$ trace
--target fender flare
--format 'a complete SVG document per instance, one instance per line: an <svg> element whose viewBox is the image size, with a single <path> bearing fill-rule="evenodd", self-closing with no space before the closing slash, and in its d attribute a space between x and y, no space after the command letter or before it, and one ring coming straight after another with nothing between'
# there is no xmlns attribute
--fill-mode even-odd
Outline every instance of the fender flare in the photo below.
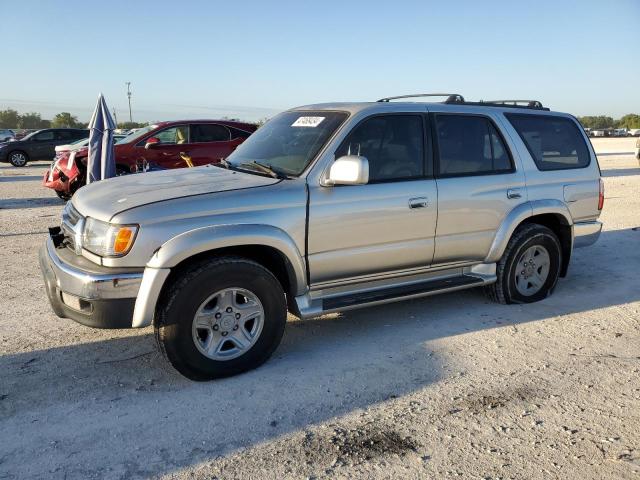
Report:
<svg viewBox="0 0 640 480"><path fill-rule="evenodd" d="M525 202L517 206L508 213L498 229L488 254L485 260L486 263L494 263L499 261L503 254L511 237L518 226L526 219L536 215L547 214L553 214L560 215L563 223L569 226L573 226L573 220L570 212L565 203L561 201L552 199L544 199Z"/></svg>
<svg viewBox="0 0 640 480"><path fill-rule="evenodd" d="M292 238L281 229L270 225L252 224L230 224L204 227L191 230L176 236L164 243L153 255L147 264L149 268L164 269L174 267L183 261L197 254L222 248L238 246L257 245L272 247L280 252L288 262L290 271L294 276L292 284L295 288L297 294L306 292L306 267L303 257Z"/></svg>
<svg viewBox="0 0 640 480"><path fill-rule="evenodd" d="M150 325L153 319L157 302L163 286L172 268L191 257L200 253L228 247L254 245L267 246L276 249L284 256L295 295L303 295L307 290L305 262L292 238L282 230L274 226L255 224L235 224L204 227L191 230L176 236L166 242L155 252L146 266L134 310L132 327L139 328Z"/></svg>

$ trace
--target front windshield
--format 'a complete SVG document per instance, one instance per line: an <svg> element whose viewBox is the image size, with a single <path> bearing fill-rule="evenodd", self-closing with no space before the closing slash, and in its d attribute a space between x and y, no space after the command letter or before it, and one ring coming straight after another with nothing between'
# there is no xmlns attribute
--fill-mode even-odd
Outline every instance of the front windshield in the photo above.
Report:
<svg viewBox="0 0 640 480"><path fill-rule="evenodd" d="M152 130L158 127L158 125L149 125L149 126L138 129L120 140L115 144L128 144L134 142Z"/></svg>
<svg viewBox="0 0 640 480"><path fill-rule="evenodd" d="M347 117L347 113L341 112L317 111L296 111L283 113L275 117L257 130L227 158L228 163L236 167L243 167L256 162L283 174L297 176L301 174L326 142Z"/></svg>

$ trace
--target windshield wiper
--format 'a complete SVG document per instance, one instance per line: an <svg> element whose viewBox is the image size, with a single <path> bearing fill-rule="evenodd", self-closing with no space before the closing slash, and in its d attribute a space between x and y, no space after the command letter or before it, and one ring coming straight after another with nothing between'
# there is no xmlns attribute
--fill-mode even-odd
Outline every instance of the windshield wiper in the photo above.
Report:
<svg viewBox="0 0 640 480"><path fill-rule="evenodd" d="M258 170L274 178L281 179L285 179L288 177L283 173L278 171L269 165L263 164L254 160L255 161L240 164L240 166L247 166L251 167L255 170Z"/></svg>

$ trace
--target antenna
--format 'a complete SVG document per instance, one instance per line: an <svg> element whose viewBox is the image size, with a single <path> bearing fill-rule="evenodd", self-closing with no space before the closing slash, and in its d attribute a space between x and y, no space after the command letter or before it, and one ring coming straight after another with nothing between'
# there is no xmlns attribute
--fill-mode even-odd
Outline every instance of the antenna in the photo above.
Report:
<svg viewBox="0 0 640 480"><path fill-rule="evenodd" d="M132 124L132 116L131 103L131 99L132 93L130 89L131 82L125 82L125 83L127 87L127 92L129 107L130 121Z"/></svg>

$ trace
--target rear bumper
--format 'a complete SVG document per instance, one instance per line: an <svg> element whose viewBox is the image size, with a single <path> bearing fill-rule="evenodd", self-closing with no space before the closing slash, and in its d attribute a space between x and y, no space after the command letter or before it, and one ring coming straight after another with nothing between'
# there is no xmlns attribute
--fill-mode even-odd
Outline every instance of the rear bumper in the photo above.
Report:
<svg viewBox="0 0 640 480"><path fill-rule="evenodd" d="M122 272L104 273L95 271L98 267L92 271L62 259L56 250L50 237L39 253L39 260L47 294L53 310L59 317L71 319L85 325L98 328L131 328L136 299L143 276L143 272Z"/></svg>
<svg viewBox="0 0 640 480"><path fill-rule="evenodd" d="M594 221L590 222L578 222L573 225L574 241L574 248L579 248L589 246L595 243L599 238L602 228L602 223L598 221Z"/></svg>

